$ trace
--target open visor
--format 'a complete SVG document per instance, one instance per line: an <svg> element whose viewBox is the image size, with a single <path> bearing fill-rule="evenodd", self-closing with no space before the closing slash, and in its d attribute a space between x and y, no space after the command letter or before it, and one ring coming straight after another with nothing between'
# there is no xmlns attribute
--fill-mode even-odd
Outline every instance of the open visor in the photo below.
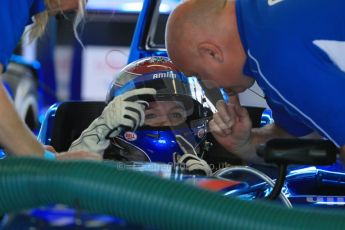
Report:
<svg viewBox="0 0 345 230"><path fill-rule="evenodd" d="M146 96L140 96L140 99L148 101L157 100L167 100L172 97L185 96L192 98L194 97L191 91L191 86L188 79L183 75L179 72L173 71L158 71L160 72L155 72L138 76L137 75L131 80L119 88L115 89L114 87L114 92L110 92L110 96L115 97L134 89L149 88L153 88L157 91L157 95L154 97L148 95ZM132 77L129 75L135 75L132 73L126 73L127 76L125 78L130 79ZM121 78L124 78L122 75Z"/></svg>
<svg viewBox="0 0 345 230"><path fill-rule="evenodd" d="M203 110L202 106L203 102L203 92L196 78L187 78L180 72L170 70L168 71L153 72L139 76L128 72L124 73L129 76L121 76L121 78L132 79L120 87L111 87L115 90L110 91L108 97L112 98L123 94L126 92L136 89L147 88L152 88L156 90L157 94L153 96L151 95L138 95L127 99L127 100L134 101L143 100L153 105L159 104L163 108L165 103L154 103L156 102L177 102L174 104L182 106L185 111L188 120L192 120L197 119L203 116ZM168 107L170 110L172 105L168 105L166 112L169 112ZM173 116L175 115L171 114L169 115ZM175 111L179 109L175 109ZM169 104L173 103L166 103Z"/></svg>

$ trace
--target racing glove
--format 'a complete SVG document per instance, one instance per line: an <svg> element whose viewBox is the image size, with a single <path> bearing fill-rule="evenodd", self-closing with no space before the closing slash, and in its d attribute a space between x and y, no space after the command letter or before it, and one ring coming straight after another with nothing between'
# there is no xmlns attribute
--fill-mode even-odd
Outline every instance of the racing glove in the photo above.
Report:
<svg viewBox="0 0 345 230"><path fill-rule="evenodd" d="M104 109L101 115L92 122L87 129L82 132L79 138L72 143L68 151L84 151L95 152L103 155L104 150L109 146L110 142L109 138L117 136L121 131L124 126L132 130L135 130L144 124L145 115L144 111L148 104L149 103L143 100L138 100L138 96L149 95L155 95L157 90L150 88L143 88L129 91L121 95L114 98Z"/></svg>
<svg viewBox="0 0 345 230"><path fill-rule="evenodd" d="M176 140L183 153L183 155L182 156L176 153L174 153L174 167L179 166L183 168L187 171L187 173L193 174L210 176L212 175L212 171L210 167L205 160L202 159L198 157L197 153L191 143L184 138L184 137L180 135L176 135Z"/></svg>

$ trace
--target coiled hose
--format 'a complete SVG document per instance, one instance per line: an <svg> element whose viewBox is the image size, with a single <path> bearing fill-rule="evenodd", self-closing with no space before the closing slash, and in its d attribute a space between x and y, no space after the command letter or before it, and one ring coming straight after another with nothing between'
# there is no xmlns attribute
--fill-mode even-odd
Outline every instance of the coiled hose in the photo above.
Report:
<svg viewBox="0 0 345 230"><path fill-rule="evenodd" d="M127 220L131 222L162 229L206 229L261 229L265 230L272 229L314 229L345 229L345 215L330 211L307 209L287 209L272 203L255 201L250 202L228 197L180 183L162 179L146 174L123 169L123 165L119 164L111 165L88 161L71 161L59 162L33 158L10 158L0 161L0 213L12 212L48 204L60 203L73 206L77 204L81 209L96 213L110 214Z"/></svg>

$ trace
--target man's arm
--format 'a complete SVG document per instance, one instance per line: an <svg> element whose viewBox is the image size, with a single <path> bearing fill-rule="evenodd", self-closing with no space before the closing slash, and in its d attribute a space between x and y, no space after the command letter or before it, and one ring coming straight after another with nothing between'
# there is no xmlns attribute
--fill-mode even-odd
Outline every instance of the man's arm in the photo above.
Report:
<svg viewBox="0 0 345 230"><path fill-rule="evenodd" d="M250 132L251 132L250 137L247 142L243 145L238 146L233 149L232 151L243 159L250 162L255 163L263 163L263 159L257 156L256 151L259 145L260 145L265 143L271 139L278 138L295 138L289 134L285 131L273 123L274 124L269 124L261 128L252 128Z"/></svg>
<svg viewBox="0 0 345 230"><path fill-rule="evenodd" d="M42 156L44 152L43 146L38 142L32 132L28 128L25 124L20 118L15 109L11 100L2 84L0 84L0 144L6 151L15 155L37 155ZM0 63L0 74L3 70L3 67Z"/></svg>

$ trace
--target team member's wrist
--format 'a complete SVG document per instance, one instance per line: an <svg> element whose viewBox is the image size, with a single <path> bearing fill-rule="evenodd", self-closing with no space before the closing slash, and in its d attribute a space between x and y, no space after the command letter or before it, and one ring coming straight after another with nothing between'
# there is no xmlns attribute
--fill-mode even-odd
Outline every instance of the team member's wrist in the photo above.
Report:
<svg viewBox="0 0 345 230"><path fill-rule="evenodd" d="M43 155L44 159L51 160L56 160L56 154L47 150L45 150Z"/></svg>
<svg viewBox="0 0 345 230"><path fill-rule="evenodd" d="M255 154L256 149L253 143L253 137L251 134L248 138L237 144L231 149L231 152L236 153L234 154L240 155L245 158L251 158L253 153Z"/></svg>

